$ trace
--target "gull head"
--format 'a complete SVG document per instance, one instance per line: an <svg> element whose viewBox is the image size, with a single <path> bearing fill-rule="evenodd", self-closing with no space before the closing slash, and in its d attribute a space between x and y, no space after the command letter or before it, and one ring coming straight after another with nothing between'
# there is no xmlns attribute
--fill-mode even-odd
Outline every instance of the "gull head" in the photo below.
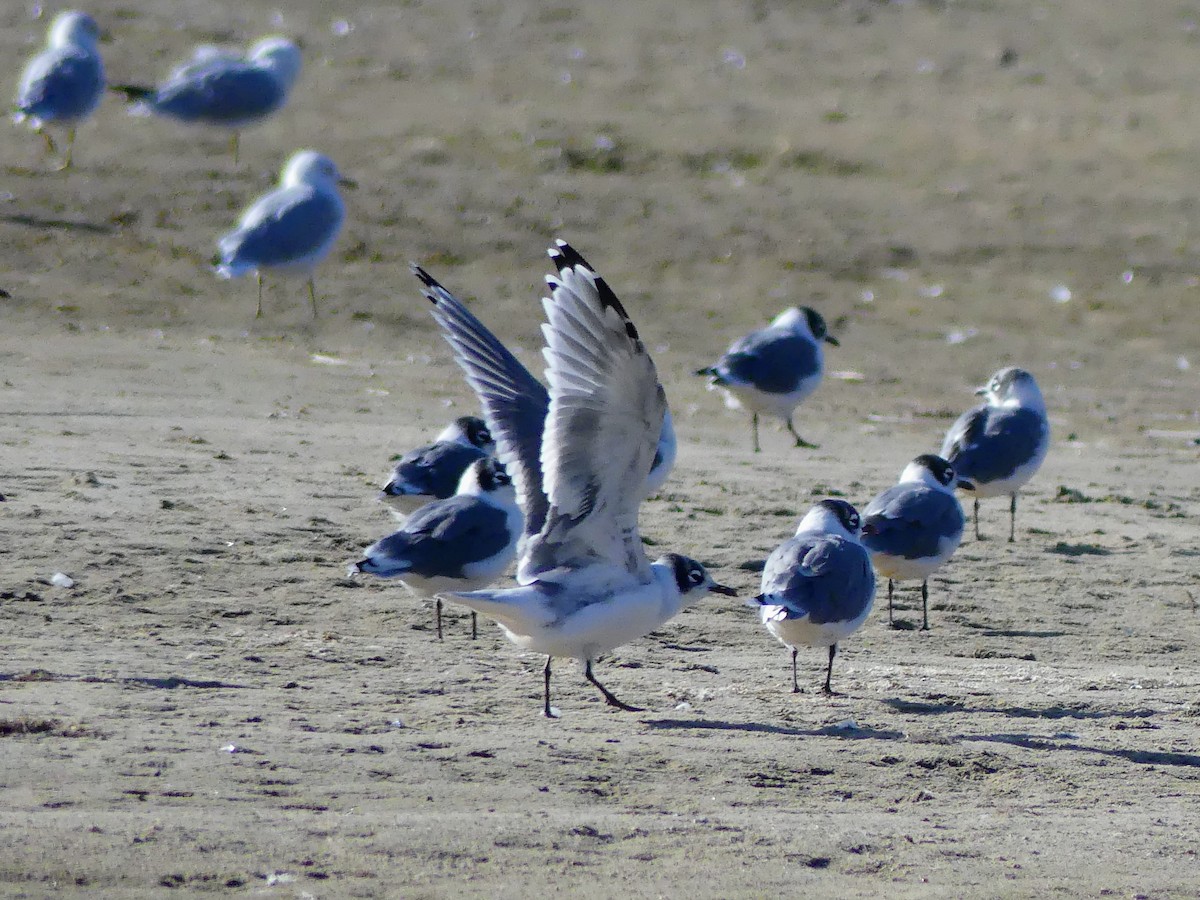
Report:
<svg viewBox="0 0 1200 900"><path fill-rule="evenodd" d="M335 190L337 185L353 187L354 183L341 175L336 165L329 157L312 150L301 150L291 156L283 168L281 175L281 183L285 188L303 184Z"/></svg>
<svg viewBox="0 0 1200 900"><path fill-rule="evenodd" d="M492 495L508 502L515 503L516 499L512 479L498 460L492 457L485 457L476 460L466 469L460 479L456 492L460 495L473 495L477 496Z"/></svg>
<svg viewBox="0 0 1200 900"><path fill-rule="evenodd" d="M299 46L291 40L280 36L270 36L257 41L249 50L247 55L249 60L272 71L279 80L289 89L294 82L302 69L302 58Z"/></svg>
<svg viewBox="0 0 1200 900"><path fill-rule="evenodd" d="M728 596L736 596L736 591L732 588L716 583L701 563L681 555L672 553L661 556L653 565L668 572L681 596L689 602L697 602L710 592Z"/></svg>
<svg viewBox="0 0 1200 900"><path fill-rule="evenodd" d="M79 11L65 11L58 14L52 22L49 32L48 45L55 48L73 47L95 48L101 36L100 29L95 19L89 14Z"/></svg>
<svg viewBox="0 0 1200 900"><path fill-rule="evenodd" d="M843 500L830 498L821 501L812 507L801 520L797 528L796 535L812 532L837 535L857 541L861 535L862 523L860 515L853 505Z"/></svg>
<svg viewBox="0 0 1200 900"><path fill-rule="evenodd" d="M495 446L492 435L485 421L477 416L462 416L457 418L440 433L436 437L436 442L450 441L467 446L473 446L485 452L490 453L494 452Z"/></svg>
<svg viewBox="0 0 1200 900"><path fill-rule="evenodd" d="M953 492L956 486L969 490L974 488L969 482L959 479L952 465L946 459L934 454L922 454L909 463L903 471L899 480L901 484L916 483L947 492Z"/></svg>
<svg viewBox="0 0 1200 900"><path fill-rule="evenodd" d="M839 346L839 342L829 334L826 322L820 313L810 307L792 307L779 314L771 323L772 328L786 328L794 331L799 334L806 335L816 342L823 341L835 346Z"/></svg>
<svg viewBox="0 0 1200 900"><path fill-rule="evenodd" d="M987 383L976 390L976 394L984 397L987 403L992 406L1022 407L1044 409L1044 399L1034 377L1026 370L1016 367L1007 367L996 372Z"/></svg>

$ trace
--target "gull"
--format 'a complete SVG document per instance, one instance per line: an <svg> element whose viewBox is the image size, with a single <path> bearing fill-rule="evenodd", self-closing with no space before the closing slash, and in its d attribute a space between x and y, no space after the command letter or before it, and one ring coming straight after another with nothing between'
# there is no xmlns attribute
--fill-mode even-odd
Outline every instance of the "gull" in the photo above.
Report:
<svg viewBox="0 0 1200 900"><path fill-rule="evenodd" d="M759 608L763 626L792 652L793 693L800 693L797 677L797 646L828 647L828 665L822 692L832 696L831 675L838 642L860 629L870 612L875 594L875 577L868 555L859 540L860 518L853 506L843 500L825 499L811 508L801 520L793 537L776 548L768 557L762 576L762 592L746 603Z"/></svg>
<svg viewBox="0 0 1200 900"><path fill-rule="evenodd" d="M433 443L415 449L403 455L395 466L389 479L378 497L402 517L432 500L449 498L456 493L463 474L475 461L489 457L495 451L495 444L485 422L476 416L463 416L456 419L437 435Z"/></svg>
<svg viewBox="0 0 1200 900"><path fill-rule="evenodd" d="M898 483L874 498L864 510L863 541L878 572L888 579L888 622L893 625L893 580L921 580L923 619L922 630L929 630L927 610L928 578L949 560L961 542L965 521L961 506L954 494L955 486L970 490L974 485L959 478L954 468L944 458L931 454L917 456L903 471Z"/></svg>
<svg viewBox="0 0 1200 900"><path fill-rule="evenodd" d="M224 51L207 46L196 48L192 59L179 66L158 86L128 84L114 85L109 89L124 95L135 115L153 115L185 123L206 125L232 130L230 145L235 164L239 161L239 131L265 119L283 107L302 67L300 48L292 41L279 36L270 36L257 41L245 53Z"/></svg>
<svg viewBox="0 0 1200 900"><path fill-rule="evenodd" d="M47 128L60 125L68 130L65 156L60 169L69 169L72 165L72 156L77 124L89 117L99 104L105 84L104 68L98 46L100 31L96 21L85 12L66 11L58 14L50 26L46 48L29 61L21 76L13 119L19 124L27 120L34 131L44 139L49 154L57 153L57 147Z"/></svg>
<svg viewBox="0 0 1200 900"><path fill-rule="evenodd" d="M985 402L963 414L949 429L940 452L955 469L960 477L974 485L975 538L979 539L979 500L985 498L1008 495L1010 499L1010 543L1015 540L1015 518L1018 490L1032 478L1043 462L1049 449L1050 432L1044 399L1034 377L1022 368L1008 367L996 372L986 385L977 389L976 394L984 397Z"/></svg>
<svg viewBox="0 0 1200 900"><path fill-rule="evenodd" d="M433 315L456 354L479 353L488 359L490 376L497 382L493 386L498 392L488 412L509 423L509 428L530 442L528 458L538 460L540 452L542 427L549 409L550 397L544 386L516 358L465 306L421 267L413 265L412 270L424 286L423 294L434 306ZM646 478L645 497L654 496L665 483L673 467L677 452L677 440L669 407L665 412L649 474ZM535 529L541 526L535 521Z"/></svg>
<svg viewBox="0 0 1200 900"><path fill-rule="evenodd" d="M221 258L216 270L222 278L235 278L254 270L258 285L257 319L262 317L262 269L271 269L287 274L299 274L307 277L313 317L318 316L313 271L333 247L345 217L345 207L337 189L338 185L354 188L355 183L341 175L331 159L312 150L303 150L293 154L282 169L279 187L257 199L242 215L235 230L221 237L218 243Z"/></svg>
<svg viewBox="0 0 1200 900"><path fill-rule="evenodd" d="M650 563L638 534L637 517L668 406L653 363L628 314L609 286L574 248L559 240L549 251L558 273L547 278L550 297L543 300L549 402L542 420L537 419L537 405L525 401L538 383L523 367L513 368L510 353L486 332L482 334L454 314L453 306L434 288L435 316L483 407L497 442L497 455L512 475L526 523L518 554L517 588L446 593L448 597L492 618L516 646L545 654L543 714L556 716L550 704L551 663L555 656L582 660L586 679L599 690L608 705L635 712L595 679L593 665L598 656L650 632L711 591L732 596L735 591L715 582L700 563L672 552Z"/></svg>
<svg viewBox="0 0 1200 900"><path fill-rule="evenodd" d="M401 529L365 549L363 558L350 567L350 575L359 572L398 579L412 591L430 596L446 590L470 591L485 587L501 576L515 558L517 543L522 531L522 518L511 479L497 460L487 457L475 460L462 475L455 496L429 502L411 515ZM442 639L442 599L436 596L436 624L438 640ZM476 613L472 610L472 639L477 636Z"/></svg>
<svg viewBox="0 0 1200 900"><path fill-rule="evenodd" d="M826 323L818 312L808 307L787 309L777 316L768 327L754 331L735 341L715 365L697 370L696 374L710 377L709 390L720 388L726 393L726 404L731 408L745 407L752 412L753 451L759 452L758 420L760 412L782 419L799 447L816 448L796 432L792 420L795 408L816 390L822 378L824 364L822 342L838 346L839 342L827 333Z"/></svg>

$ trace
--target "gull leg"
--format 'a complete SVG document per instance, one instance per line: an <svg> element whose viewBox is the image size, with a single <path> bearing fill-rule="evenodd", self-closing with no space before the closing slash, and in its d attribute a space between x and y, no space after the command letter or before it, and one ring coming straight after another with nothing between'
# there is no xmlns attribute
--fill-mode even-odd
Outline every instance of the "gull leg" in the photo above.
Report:
<svg viewBox="0 0 1200 900"><path fill-rule="evenodd" d="M52 157L57 154L57 147L50 133L44 127L37 129L37 132L42 138L44 142L47 156Z"/></svg>
<svg viewBox="0 0 1200 900"><path fill-rule="evenodd" d="M69 170L72 166L73 152L73 148L76 132L74 128L69 128L67 134L67 141L64 159L58 167L58 171L64 171Z"/></svg>
<svg viewBox="0 0 1200 900"><path fill-rule="evenodd" d="M795 439L795 446L799 448L813 449L817 449L819 445L814 444L803 439L796 431L793 425L792 418L790 415L786 420L786 425L787 429Z"/></svg>
<svg viewBox="0 0 1200 900"><path fill-rule="evenodd" d="M1017 495L1015 492L1011 495L1010 508L1010 530L1009 543L1013 543L1015 540L1015 518L1017 503Z"/></svg>
<svg viewBox="0 0 1200 900"><path fill-rule="evenodd" d="M308 281L308 291L312 308L313 317L315 320L318 316L314 279L310 278Z"/></svg>
<svg viewBox="0 0 1200 900"><path fill-rule="evenodd" d="M753 452L757 453L761 451L759 440L758 419L758 413L754 412L752 415L752 444Z"/></svg>
<svg viewBox="0 0 1200 900"><path fill-rule="evenodd" d="M443 603L440 597L435 598L435 617L437 637L439 641L444 640L442 624L442 615Z"/></svg>
<svg viewBox="0 0 1200 900"><path fill-rule="evenodd" d="M607 704L626 711L635 712L640 712L644 710L624 703L617 698L596 679L592 670L592 662L589 658L586 663L585 668L585 677L591 683L604 695Z"/></svg>
<svg viewBox="0 0 1200 900"><path fill-rule="evenodd" d="M929 628L927 610L927 600L928 596L927 583L926 579L922 584L923 621L922 630L927 632Z"/></svg>
<svg viewBox="0 0 1200 900"><path fill-rule="evenodd" d="M797 659L798 651L796 647L792 647L792 665L793 683L792 694L801 693L798 683L797 672Z"/></svg>
<svg viewBox="0 0 1200 900"><path fill-rule="evenodd" d="M544 706L543 713L546 718L556 718L551 709L550 702L550 691L551 667L552 657L548 655L544 671Z"/></svg>
<svg viewBox="0 0 1200 900"><path fill-rule="evenodd" d="M256 271L256 276L258 291L258 297L256 313L256 319L261 318L263 314L263 308L262 304L263 294L263 277L260 271Z"/></svg>
<svg viewBox="0 0 1200 900"><path fill-rule="evenodd" d="M827 697L836 695L831 686L831 680L832 668L837 648L837 644L835 643L830 645L829 650L828 657L827 676L822 691Z"/></svg>
<svg viewBox="0 0 1200 900"><path fill-rule="evenodd" d="M893 615L893 581L890 577L888 580L888 604L889 626L894 626Z"/></svg>
<svg viewBox="0 0 1200 900"><path fill-rule="evenodd" d="M239 131L234 131L231 136L230 143L230 148L233 158L234 166L238 165L239 161L240 140L239 139Z"/></svg>
<svg viewBox="0 0 1200 900"><path fill-rule="evenodd" d="M477 640L477 614L473 609L471 613L472 628L472 632L471 636L472 640Z"/></svg>
<svg viewBox="0 0 1200 900"><path fill-rule="evenodd" d="M978 498L974 498L974 518L975 538L977 541L982 540L979 528L979 502Z"/></svg>

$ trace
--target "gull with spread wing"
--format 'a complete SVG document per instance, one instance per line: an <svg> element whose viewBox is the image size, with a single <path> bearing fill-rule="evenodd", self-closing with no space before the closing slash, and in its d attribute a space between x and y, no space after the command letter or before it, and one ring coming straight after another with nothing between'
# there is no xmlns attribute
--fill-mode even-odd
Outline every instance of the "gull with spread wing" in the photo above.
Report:
<svg viewBox="0 0 1200 900"><path fill-rule="evenodd" d="M436 318L482 405L497 444L497 455L513 479L525 520L515 589L448 593L444 595L494 619L516 646L546 654L543 713L553 717L550 701L551 662L555 656L581 659L586 677L613 707L638 711L619 700L595 678L592 669L598 656L652 631L710 591L733 596L734 590L716 583L699 562L671 553L649 563L637 528L637 517L667 413L666 399L652 361L629 316L609 286L573 248L560 240L549 252L558 273L547 278L551 297L544 299L548 403L541 407L539 392L545 390L485 328L425 275Z"/></svg>

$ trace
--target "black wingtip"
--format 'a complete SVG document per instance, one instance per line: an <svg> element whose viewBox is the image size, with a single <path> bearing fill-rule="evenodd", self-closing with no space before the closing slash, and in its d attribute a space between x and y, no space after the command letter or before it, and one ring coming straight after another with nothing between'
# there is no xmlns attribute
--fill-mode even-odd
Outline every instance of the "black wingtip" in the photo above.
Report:
<svg viewBox="0 0 1200 900"><path fill-rule="evenodd" d="M425 286L430 287L440 286L436 280L425 270L420 266L414 262L410 262L409 266L411 273L419 279Z"/></svg>
<svg viewBox="0 0 1200 900"><path fill-rule="evenodd" d="M564 240L556 239L555 246L548 249L548 253L560 275L566 270L581 268L590 273L594 281L601 305L615 309L624 321L626 333L632 340L640 341L640 336L627 311L605 280L591 264L576 250ZM547 280L553 290L558 285L548 277Z"/></svg>
<svg viewBox="0 0 1200 900"><path fill-rule="evenodd" d="M572 246L564 240L556 238L554 247L549 248L547 252L560 273L565 269L581 266L589 271L599 279L598 271Z"/></svg>
<svg viewBox="0 0 1200 900"><path fill-rule="evenodd" d="M448 294L444 287L424 269L415 263L409 262L410 271L419 279L426 289L422 291L422 295L435 307L439 306L439 293Z"/></svg>

